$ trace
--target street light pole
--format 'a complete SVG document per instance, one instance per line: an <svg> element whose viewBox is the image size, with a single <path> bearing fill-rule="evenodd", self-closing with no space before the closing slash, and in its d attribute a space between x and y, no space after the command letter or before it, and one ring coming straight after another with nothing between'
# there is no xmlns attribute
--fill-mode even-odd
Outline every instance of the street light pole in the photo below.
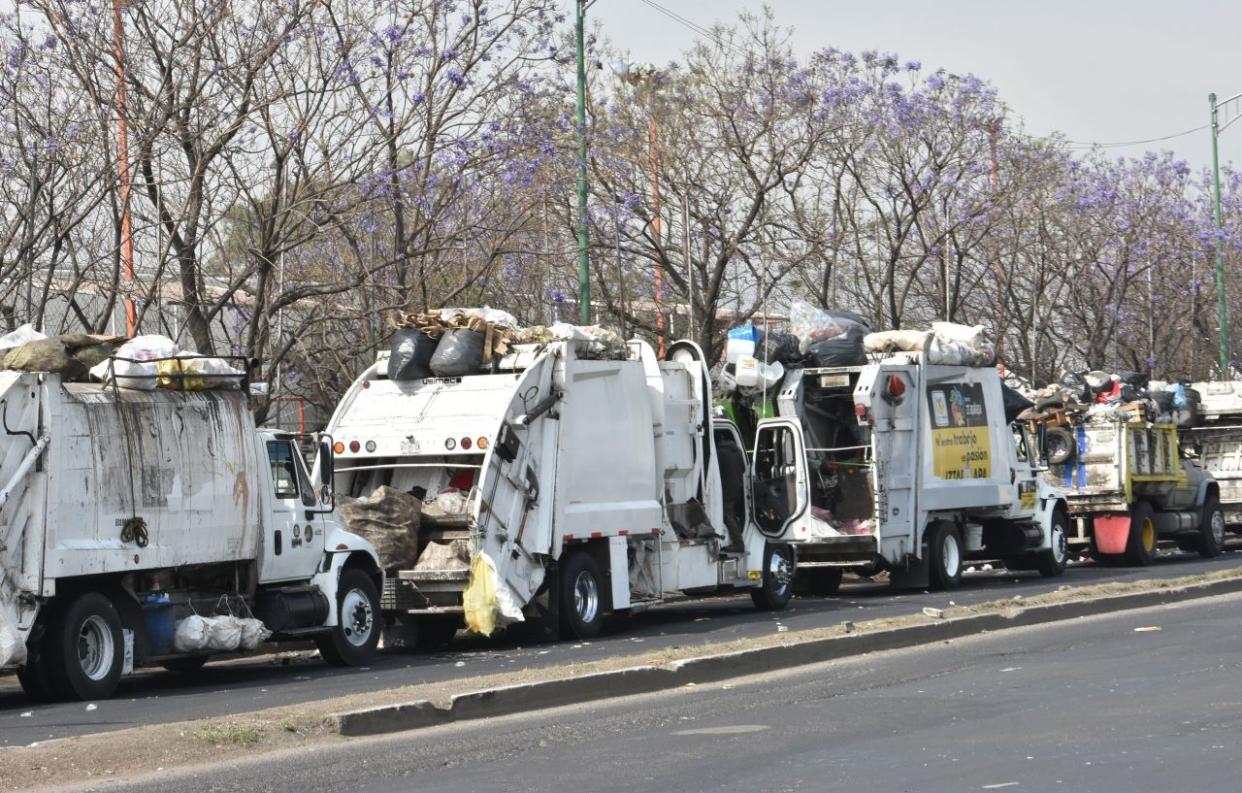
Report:
<svg viewBox="0 0 1242 793"><path fill-rule="evenodd" d="M1228 317L1225 284L1225 267L1222 237L1223 226L1218 155L1218 137L1222 129L1218 123L1218 107L1216 93L1209 93L1212 146L1213 176L1213 195L1215 234L1216 273L1215 280L1218 308L1218 327L1220 375L1221 379L1227 379L1229 375L1230 351ZM1237 100L1238 95L1225 102Z"/></svg>
<svg viewBox="0 0 1242 793"><path fill-rule="evenodd" d="M580 324L589 326L591 313L590 298L590 271L588 241L587 196L587 153L585 91L584 22L588 0L576 0L577 111L578 143L578 223Z"/></svg>

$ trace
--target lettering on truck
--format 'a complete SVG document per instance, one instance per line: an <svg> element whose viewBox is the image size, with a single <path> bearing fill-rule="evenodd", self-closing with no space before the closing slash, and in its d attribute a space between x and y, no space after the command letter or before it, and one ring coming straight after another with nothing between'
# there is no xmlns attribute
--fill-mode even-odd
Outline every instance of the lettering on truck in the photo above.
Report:
<svg viewBox="0 0 1242 793"><path fill-rule="evenodd" d="M991 458L990 437L982 383L956 383L944 385L928 385L927 392L930 411L934 477L945 480L986 479L991 477Z"/></svg>

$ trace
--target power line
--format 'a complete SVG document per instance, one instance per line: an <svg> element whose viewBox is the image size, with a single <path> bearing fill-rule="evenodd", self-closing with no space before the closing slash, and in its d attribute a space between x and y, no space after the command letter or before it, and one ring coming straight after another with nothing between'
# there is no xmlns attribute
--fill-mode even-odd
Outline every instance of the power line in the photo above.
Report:
<svg viewBox="0 0 1242 793"><path fill-rule="evenodd" d="M1211 125L1206 124L1180 132L1164 136L1149 139L1129 141L1111 142L1090 142L1066 141L1073 146L1108 148L1116 148L1160 142L1182 137L1208 129Z"/></svg>
<svg viewBox="0 0 1242 793"><path fill-rule="evenodd" d="M700 25L653 0L642 0L643 3L660 13L686 27L698 35L722 46L728 47L742 54L747 54L745 50L720 37L712 31Z"/></svg>

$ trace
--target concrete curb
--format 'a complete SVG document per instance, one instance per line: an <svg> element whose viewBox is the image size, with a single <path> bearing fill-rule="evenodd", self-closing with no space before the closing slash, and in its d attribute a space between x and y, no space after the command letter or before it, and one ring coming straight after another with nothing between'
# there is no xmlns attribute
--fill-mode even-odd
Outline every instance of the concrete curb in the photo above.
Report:
<svg viewBox="0 0 1242 793"><path fill-rule="evenodd" d="M940 620L885 630L821 638L787 644L684 659L661 665L643 664L618 670L455 694L445 707L426 700L341 713L331 717L337 732L344 736L376 735L618 697L657 692L691 684L703 684L865 654L938 642L989 632L1143 608L1220 595L1242 592L1242 577L1175 588L1166 588L1049 605L1023 606L1019 600L1006 612Z"/></svg>

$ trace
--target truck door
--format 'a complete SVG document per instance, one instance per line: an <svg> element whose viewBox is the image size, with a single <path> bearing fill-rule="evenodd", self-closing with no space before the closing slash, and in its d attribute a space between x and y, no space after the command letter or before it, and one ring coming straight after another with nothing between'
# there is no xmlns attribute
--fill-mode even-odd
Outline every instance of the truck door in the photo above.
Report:
<svg viewBox="0 0 1242 793"><path fill-rule="evenodd" d="M809 508L809 483L804 445L800 429L796 422L781 417L761 421L757 429L751 468L752 490L752 510L755 521L762 533L771 538L780 538Z"/></svg>
<svg viewBox="0 0 1242 793"><path fill-rule="evenodd" d="M324 526L317 499L300 450L295 439L281 438L267 441L266 449L270 471L269 483L272 489L272 512L266 528L262 578L264 582L307 578L313 574L322 559L325 540Z"/></svg>

